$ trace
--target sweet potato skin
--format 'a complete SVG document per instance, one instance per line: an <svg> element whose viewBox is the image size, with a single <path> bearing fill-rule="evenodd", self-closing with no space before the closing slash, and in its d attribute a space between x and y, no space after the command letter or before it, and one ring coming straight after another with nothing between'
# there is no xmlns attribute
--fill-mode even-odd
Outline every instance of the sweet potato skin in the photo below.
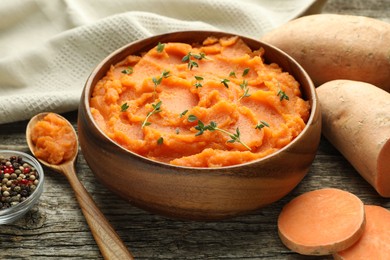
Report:
<svg viewBox="0 0 390 260"><path fill-rule="evenodd" d="M314 14L316 15L305 16L291 21L262 36L261 40L277 47L286 52L302 65L311 77L315 85L318 86L328 81L339 79L346 79L370 83L390 92L390 24L376 19L360 16L333 14Z"/></svg>
<svg viewBox="0 0 390 260"><path fill-rule="evenodd" d="M374 187L381 196L390 198L390 93L367 83L347 80L335 80L326 83L318 87L317 90L322 112L322 133L344 156L360 174L364 178Z"/></svg>

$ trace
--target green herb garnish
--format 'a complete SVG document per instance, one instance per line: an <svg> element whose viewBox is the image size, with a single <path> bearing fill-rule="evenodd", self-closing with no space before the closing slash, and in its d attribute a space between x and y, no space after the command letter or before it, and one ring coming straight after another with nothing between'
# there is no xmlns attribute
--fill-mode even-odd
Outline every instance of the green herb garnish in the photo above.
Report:
<svg viewBox="0 0 390 260"><path fill-rule="evenodd" d="M261 129L265 127L269 127L269 124L268 123L264 121L260 121L255 127L255 129Z"/></svg>
<svg viewBox="0 0 390 260"><path fill-rule="evenodd" d="M152 80L154 84L154 88L153 93L155 99L156 97L156 93L157 95L156 90L157 86L160 85L163 79L163 78L167 78L171 75L168 74L171 72L164 70L159 78L157 78L153 77Z"/></svg>
<svg viewBox="0 0 390 260"><path fill-rule="evenodd" d="M250 69L251 68L245 68L242 74L243 77L247 75L249 73Z"/></svg>
<svg viewBox="0 0 390 260"><path fill-rule="evenodd" d="M246 97L249 97L250 96L249 92L248 83L246 80L243 80L243 83L240 84L240 88L244 91L243 95L239 98L239 102L242 98Z"/></svg>
<svg viewBox="0 0 390 260"><path fill-rule="evenodd" d="M180 114L180 118L185 115L188 111L189 110L185 110Z"/></svg>
<svg viewBox="0 0 390 260"><path fill-rule="evenodd" d="M130 66L127 67L127 68L121 71L121 73L129 75L133 73L133 68Z"/></svg>
<svg viewBox="0 0 390 260"><path fill-rule="evenodd" d="M164 49L165 48L165 44L163 44L160 42L159 41L156 50L157 48L157 52L161 53Z"/></svg>
<svg viewBox="0 0 390 260"><path fill-rule="evenodd" d="M122 104L121 107L121 112L125 112L129 107L127 103L128 102L126 102Z"/></svg>
<svg viewBox="0 0 390 260"><path fill-rule="evenodd" d="M189 53L182 58L182 62L188 62L188 66L187 64L188 69L192 70L193 67L199 67L198 63L191 58L198 60L206 59L206 55L204 53L194 54L190 53L192 52L187 52Z"/></svg>
<svg viewBox="0 0 390 260"><path fill-rule="evenodd" d="M200 52L202 53L192 55L195 59L199 60L204 59L206 59L206 57L205 53Z"/></svg>
<svg viewBox="0 0 390 260"><path fill-rule="evenodd" d="M152 103L153 110L148 113L142 124L141 128L145 128L144 127L149 125L152 123L148 122L148 120L150 117L151 116L154 114L161 112L161 107L162 101L157 102L159 103L153 104Z"/></svg>
<svg viewBox="0 0 390 260"><path fill-rule="evenodd" d="M204 78L200 76L195 76L195 79L198 81L193 85L197 88L202 87L202 83L198 82L201 81L204 79Z"/></svg>
<svg viewBox="0 0 390 260"><path fill-rule="evenodd" d="M194 61L189 61L188 66L188 67L191 71L193 67L199 67L198 63Z"/></svg>
<svg viewBox="0 0 390 260"><path fill-rule="evenodd" d="M198 120L196 116L194 115L189 115L188 117L188 121L191 122L196 122L194 121Z"/></svg>
<svg viewBox="0 0 390 260"><path fill-rule="evenodd" d="M279 91L277 94L277 96L280 96L280 101L284 100L282 99L289 100L289 97L288 96L284 91L280 90Z"/></svg>
<svg viewBox="0 0 390 260"><path fill-rule="evenodd" d="M226 142L231 143L237 142L244 146L246 149L250 150L252 149L240 140L240 132L238 126L235 133L231 133L223 129L219 128L215 122L211 121L209 125L206 125L194 115L189 115L188 119L189 122L193 122L197 120L198 125L194 128L199 131L194 135L197 136L201 135L207 130L211 132L216 131L218 131L227 135L231 138L231 139Z"/></svg>
<svg viewBox="0 0 390 260"><path fill-rule="evenodd" d="M220 82L227 88L229 88L228 82L230 82L230 80L226 79L222 79Z"/></svg>
<svg viewBox="0 0 390 260"><path fill-rule="evenodd" d="M236 75L234 71L232 71L229 73L229 77L233 77L236 78Z"/></svg>
<svg viewBox="0 0 390 260"><path fill-rule="evenodd" d="M199 82L197 82L193 85L197 88L203 87L203 85Z"/></svg>
<svg viewBox="0 0 390 260"><path fill-rule="evenodd" d="M157 141L158 146L159 145L162 145L164 140L163 137L159 137Z"/></svg>

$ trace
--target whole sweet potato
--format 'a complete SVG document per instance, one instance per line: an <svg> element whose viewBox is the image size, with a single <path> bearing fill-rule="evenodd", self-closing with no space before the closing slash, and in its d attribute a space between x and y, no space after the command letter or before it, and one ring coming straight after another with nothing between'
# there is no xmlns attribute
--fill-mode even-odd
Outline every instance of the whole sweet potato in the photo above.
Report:
<svg viewBox="0 0 390 260"><path fill-rule="evenodd" d="M334 80L323 84L317 88L317 92L321 107L322 115L322 133L345 157L358 172L363 177L374 187L381 196L390 198L390 93L387 92L371 84L356 81L346 80Z"/></svg>
<svg viewBox="0 0 390 260"><path fill-rule="evenodd" d="M303 66L317 86L334 79L346 79L367 82L390 92L390 24L376 19L361 16L330 14L316 14L295 19L264 35L261 40L274 46L279 48L287 53Z"/></svg>

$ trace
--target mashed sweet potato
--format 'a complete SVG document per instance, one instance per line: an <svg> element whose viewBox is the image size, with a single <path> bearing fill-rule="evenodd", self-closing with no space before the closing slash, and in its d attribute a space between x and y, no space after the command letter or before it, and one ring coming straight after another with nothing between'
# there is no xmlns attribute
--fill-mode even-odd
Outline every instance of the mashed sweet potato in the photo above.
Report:
<svg viewBox="0 0 390 260"><path fill-rule="evenodd" d="M191 45L177 42L161 43L141 56L130 56L118 64L114 64L104 77L95 85L90 101L91 112L96 122L109 138L125 148L150 159L176 165L198 167L217 167L234 165L258 159L276 151L290 143L304 128L309 116L310 108L309 102L302 99L299 84L292 76L285 72L276 64L265 64L262 57L264 53L264 49L252 50L238 37L224 38L219 39L210 37L201 44Z"/></svg>
<svg viewBox="0 0 390 260"><path fill-rule="evenodd" d="M73 130L65 120L53 113L48 113L42 120L38 121L32 129L31 133L31 137L32 141L35 146L34 153L36 157L51 164L57 165L72 159L73 156L77 147L77 141Z"/></svg>

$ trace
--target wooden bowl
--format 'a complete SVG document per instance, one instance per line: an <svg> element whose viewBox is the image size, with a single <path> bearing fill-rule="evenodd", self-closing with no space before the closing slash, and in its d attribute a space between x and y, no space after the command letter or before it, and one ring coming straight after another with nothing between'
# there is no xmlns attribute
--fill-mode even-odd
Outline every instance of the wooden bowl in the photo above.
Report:
<svg viewBox="0 0 390 260"><path fill-rule="evenodd" d="M228 167L210 168L181 167L150 160L125 149L112 141L99 129L91 114L89 104L92 91L95 85L105 74L109 69L110 65L120 61L130 54L137 54L155 47L158 42L176 41L189 43L200 42L210 36L233 36L229 33L209 31L184 31L154 36L128 44L112 53L95 68L87 81L81 96L78 118L78 132L81 149L85 159L98 180L113 192L136 206L149 211L173 218L200 220L211 220L222 219L250 212L270 204L280 199L290 192L306 175L315 156L320 140L321 123L319 107L314 85L307 74L299 64L283 52L276 48L256 40L240 36L251 48L256 49L263 47L265 51L265 58L267 63L274 62L293 75L300 84L304 99L311 101L311 113L306 126L299 136L281 150L264 158L247 163Z"/></svg>

